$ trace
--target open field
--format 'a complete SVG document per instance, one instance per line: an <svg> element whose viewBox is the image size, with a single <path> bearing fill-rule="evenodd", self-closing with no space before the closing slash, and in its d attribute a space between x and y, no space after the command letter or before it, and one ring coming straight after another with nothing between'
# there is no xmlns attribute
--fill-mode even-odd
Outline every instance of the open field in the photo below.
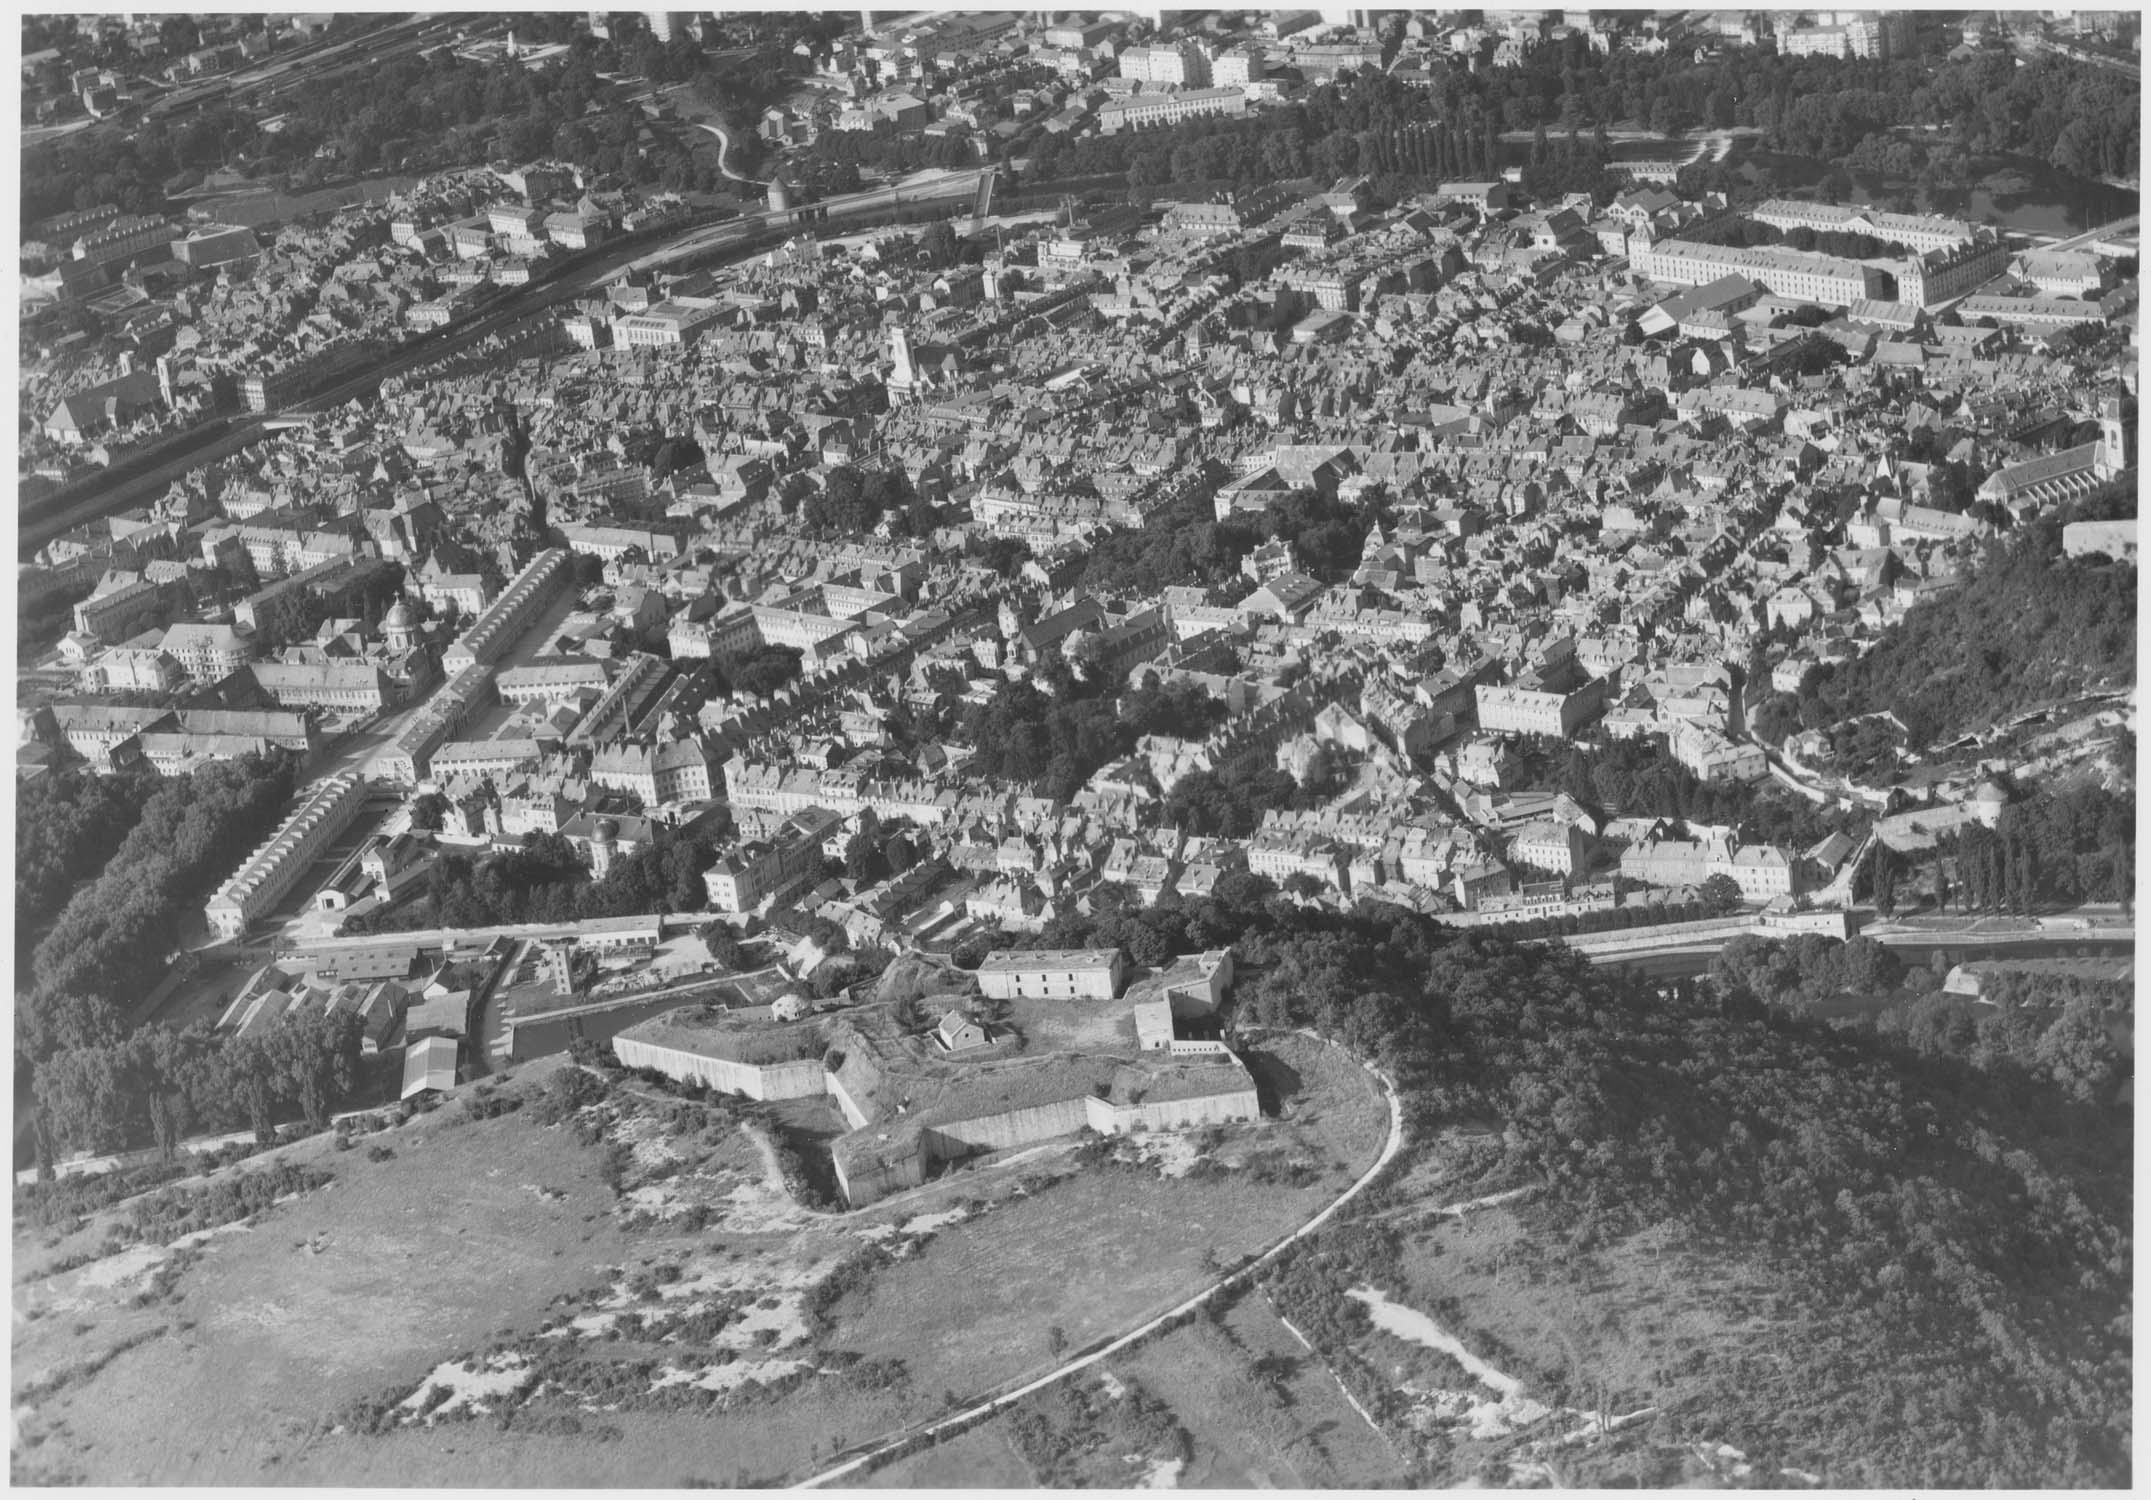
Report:
<svg viewBox="0 0 2151 1500"><path fill-rule="evenodd" d="M336 1153L329 1138L314 1138L281 1154L333 1169L334 1182L270 1213L254 1229L217 1236L199 1248L168 1301L137 1309L128 1303L148 1271L116 1280L115 1257L45 1279L38 1269L93 1249L102 1230L99 1222L43 1251L17 1239L14 1367L17 1392L40 1373L154 1326L166 1333L111 1362L94 1379L18 1408L17 1468L100 1483L216 1483L271 1479L338 1408L452 1351L528 1321L626 1249L592 1152L563 1150L558 1138L498 1120L459 1126L453 1106L383 1136L397 1158L369 1162L365 1148Z"/></svg>
<svg viewBox="0 0 2151 1500"><path fill-rule="evenodd" d="M1009 1002L1009 1022L1023 1037L1028 1055L1059 1051L1131 1056L1139 1049L1132 1013L1120 1002L1090 1002L1061 998L1046 1000L1027 998Z"/></svg>
<svg viewBox="0 0 2151 1500"><path fill-rule="evenodd" d="M1253 1191L1238 1182L1192 1184L1167 1180L1153 1170L1086 1170L939 1235L916 1258L887 1269L862 1296L846 1299L836 1310L845 1345L867 1355L903 1357L924 1389L984 1390L1047 1370L1055 1361L1046 1330L1057 1325L1075 1350L1154 1315L1203 1286L1206 1249L1226 1262L1260 1249L1310 1215L1335 1190Z"/></svg>
<svg viewBox="0 0 2151 1500"><path fill-rule="evenodd" d="M325 1173L328 1180L167 1247L130 1202L43 1234L17 1221L14 1476L24 1481L497 1485L768 1484L799 1478L843 1445L869 1441L1054 1361L1055 1325L1069 1349L1119 1332L1212 1279L1210 1255L1229 1262L1287 1233L1366 1166L1383 1139L1375 1088L1355 1067L1325 1078L1314 1095L1286 1099L1286 1118L1202 1133L1037 1147L965 1169L861 1212L818 1214L792 1201L756 1128L741 1128L729 1103L684 1100L548 1059L341 1148L318 1136L181 1186L194 1193L284 1160ZM1005 1445L986 1471L1018 1484L1023 1462Z"/></svg>

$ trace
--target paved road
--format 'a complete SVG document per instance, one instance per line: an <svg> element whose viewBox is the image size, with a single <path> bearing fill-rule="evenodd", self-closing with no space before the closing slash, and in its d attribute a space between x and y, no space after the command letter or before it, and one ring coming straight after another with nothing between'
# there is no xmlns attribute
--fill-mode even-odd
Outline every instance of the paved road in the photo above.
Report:
<svg viewBox="0 0 2151 1500"><path fill-rule="evenodd" d="M1945 950L1972 958L2039 956L2042 950L2082 947L2118 952L2133 947L2133 925L2077 931L2057 930L2002 932L1951 931L1944 929L1870 929L1862 933L1899 952L1908 963L1924 962L1933 952ZM1723 941L1685 947L1586 955L1592 964L1630 966L1658 979L1706 974ZM1752 936L1772 937L1770 932L1756 930Z"/></svg>
<svg viewBox="0 0 2151 1500"><path fill-rule="evenodd" d="M2062 43L2055 43L2033 34L2025 33L2013 33L2011 37L2012 48L2028 56L2036 56L2043 52L2048 52L2090 65L2106 68L2133 79L2141 79L2141 68L2124 60Z"/></svg>
<svg viewBox="0 0 2151 1500"><path fill-rule="evenodd" d="M2048 251L2065 250L2092 243L2106 237L2134 233L2140 227L2141 215L2130 215L2066 239L2056 241L2043 247Z"/></svg>
<svg viewBox="0 0 2151 1500"><path fill-rule="evenodd" d="M1342 1195L1256 1259L1160 1315L1098 1349L1070 1360L1043 1376L949 1416L911 1428L875 1444L871 1449L798 1483L794 1488L812 1488L861 1473L907 1442L985 1417L1102 1361L1158 1331L1163 1325L1196 1309L1227 1288L1248 1279L1292 1245L1320 1230L1342 1209L1361 1194L1395 1158L1403 1142L1402 1105L1392 1082L1369 1064L1361 1063L1382 1087L1390 1109L1390 1134L1377 1160Z"/></svg>

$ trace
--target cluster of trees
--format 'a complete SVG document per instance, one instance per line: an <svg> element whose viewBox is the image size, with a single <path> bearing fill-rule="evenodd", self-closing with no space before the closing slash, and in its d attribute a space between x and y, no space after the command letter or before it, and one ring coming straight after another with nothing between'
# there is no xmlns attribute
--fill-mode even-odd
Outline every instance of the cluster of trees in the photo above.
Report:
<svg viewBox="0 0 2151 1500"><path fill-rule="evenodd" d="M1111 1395L1100 1394L1087 1382L1069 1382L1026 1399L1010 1411L1008 1443L1028 1469L1031 1483L1045 1488L1116 1486L1125 1481L1131 1455L1154 1461L1184 1459L1190 1454L1190 1440L1169 1406L1135 1380L1123 1380ZM1066 1336L1057 1326L1049 1331L1048 1351L1057 1359L1065 1348Z"/></svg>
<svg viewBox="0 0 2151 1500"><path fill-rule="evenodd" d="M1923 186L1946 187L1968 178L1972 153L2023 153L2082 176L2134 177L2140 141L2137 99L2121 76L2049 55L2020 68L2005 50L1959 60L1797 58L1751 50L1718 49L1702 59L1682 48L1651 57L1626 48L1601 56L1576 39L1535 49L1520 66L1495 70L1436 65L1431 88L1409 88L1387 73L1350 77L1316 87L1298 104L1246 122L1194 121L1168 129L1065 141L1045 134L1027 142L1030 182L1121 173L1136 191L1173 182L1251 183L1365 173L1390 197L1453 179L1490 177L1501 166L1498 132L1535 132L1526 185L1532 192L1606 190L1607 126L1632 124L1663 133L1754 125L1770 149L1917 177ZM1944 126L1950 133L1923 143L1897 142L1889 131L1899 125ZM1732 186L1730 173L1698 172L1697 186ZM1549 150L1546 131L1563 132Z"/></svg>
<svg viewBox="0 0 2151 1500"><path fill-rule="evenodd" d="M1300 810L1321 799L1305 796L1290 774L1269 763L1253 767L1234 765L1220 771L1198 770L1180 779L1165 797L1164 814L1166 821L1196 836L1246 838L1255 832L1266 808Z"/></svg>
<svg viewBox="0 0 2151 1500"><path fill-rule="evenodd" d="M1969 175L1970 161L1961 151L1946 147L1931 151L1926 141L1877 132L1864 137L1844 159L1844 167L1901 179L1920 177L1932 184L1960 180Z"/></svg>
<svg viewBox="0 0 2151 1500"><path fill-rule="evenodd" d="M857 883L870 884L903 873L918 862L919 854L909 835L900 827L885 830L871 807L860 812L858 827L846 842L841 864L844 876Z"/></svg>
<svg viewBox="0 0 2151 1500"><path fill-rule="evenodd" d="M804 654L799 648L766 644L738 651L720 652L713 656L709 668L714 690L724 696L763 696L800 677Z"/></svg>
<svg viewBox="0 0 2151 1500"><path fill-rule="evenodd" d="M2133 1032L2126 1018L2133 993L2126 982L2081 981L2067 977L2003 972L1986 974L1980 1000L1934 991L1882 1012L1873 1022L1876 1032L1925 1057L1958 1061L1978 1074L2043 1079L2079 1105L2105 1104L2131 1071L2130 1056L2116 1040Z"/></svg>
<svg viewBox="0 0 2151 1500"><path fill-rule="evenodd" d="M2021 61L2010 50L1997 47L1957 60L1789 60L1776 69L1767 96L1756 99L1753 115L1772 149L1889 169L1902 164L1866 141L1900 125L1943 126L1951 146L1967 154L2004 153L2030 156L2082 177L2134 177L2140 150L2140 102L2133 84L2116 72L2049 55Z"/></svg>
<svg viewBox="0 0 2151 1500"><path fill-rule="evenodd" d="M961 736L975 751L975 765L983 775L1031 784L1039 794L1063 801L1074 794L1100 766L1132 749L1135 738L1109 697L1049 695L1029 680L1009 684L988 703L971 707L961 720Z"/></svg>
<svg viewBox="0 0 2151 1500"><path fill-rule="evenodd" d="M1905 973L1903 962L1891 949L1868 937L1843 942L1817 934L1804 934L1783 940L1746 936L1734 938L1712 959L1712 978L1735 993L1778 1005L1825 1000L1844 994L1879 995L1895 990Z"/></svg>
<svg viewBox="0 0 2151 1500"><path fill-rule="evenodd" d="M1914 750L1985 726L2028 704L2133 681L2136 656L2136 567L2062 555L2060 529L2073 514L2036 520L1990 543L1965 585L1918 604L1883 632L1875 649L1854 661L1826 666L1804 682L1797 697L1800 722L1814 728L1887 709L1904 725Z"/></svg>
<svg viewBox="0 0 2151 1500"><path fill-rule="evenodd" d="M2041 906L2133 900L2134 793L2111 791L2091 781L2078 781L2056 791L2045 791L2005 808L1994 830L1973 822L1961 826L1950 841L1957 881L1955 892L1964 910L2028 912ZM1947 886L1938 893L1946 900Z"/></svg>
<svg viewBox="0 0 2151 1500"><path fill-rule="evenodd" d="M1222 724L1227 716L1226 704L1195 684L1182 680L1160 687L1154 674L1147 674L1142 684L1123 695L1119 711L1121 719L1135 737L1159 735L1186 740L1200 739Z"/></svg>
<svg viewBox="0 0 2151 1500"><path fill-rule="evenodd" d="M1663 735L1654 735L1569 748L1559 776L1558 787L1580 803L1611 816L1655 817L1733 826L1744 840L1808 846L1840 830L1858 836L1865 815L1837 808L1819 808L1768 785L1705 784L1673 757Z"/></svg>
<svg viewBox="0 0 2151 1500"><path fill-rule="evenodd" d="M220 1041L204 1025L178 1030L154 1024L121 1039L66 1048L47 1057L34 1074L35 1128L42 1165L62 1150L118 1151L149 1143L168 1161L176 1156L179 1140L196 1129L252 1128L259 1143L273 1142L277 1117L295 1106L311 1129L326 1129L332 1107L350 1095L358 1083L361 1050L358 1017L312 1010L287 1016L249 1036Z"/></svg>
<svg viewBox="0 0 2151 1500"><path fill-rule="evenodd" d="M1160 735L1195 740L1224 722L1227 707L1195 684L1182 681L1160 686L1153 675L1117 696L1095 671L1088 681L1079 680L1059 655L1048 655L1035 679L1010 683L985 704L968 707L959 724L960 738L975 750L975 765L988 775L1035 785L1040 794L1062 800L1074 794L1101 766L1132 751L1141 735Z"/></svg>
<svg viewBox="0 0 2151 1500"><path fill-rule="evenodd" d="M436 170L494 159L522 161L551 156L638 184L707 192L725 186L714 150L672 142L644 145L644 116L599 74L634 73L658 85L687 83L727 122L741 169L751 172L760 143L752 130L762 108L782 94L793 57L780 39L742 53L708 57L684 34L666 45L640 30L616 43L570 32L570 49L558 66L535 71L511 62L485 64L458 58L448 49L345 63L294 94L278 130L264 131L255 113L227 103L176 120L147 119L129 133L94 129L34 147L23 156L23 213L25 223L69 209L111 201L130 211L155 210L172 179L191 181L227 162L242 161L265 173L292 173L302 184L328 174Z"/></svg>
<svg viewBox="0 0 2151 1500"><path fill-rule="evenodd" d="M65 769L18 784L16 803L15 941L18 967L24 967L47 925L67 901L76 882L102 869L140 817L144 803L157 787L156 779L98 775L83 769Z"/></svg>
<svg viewBox="0 0 2151 1500"><path fill-rule="evenodd" d="M1702 58L1682 48L1651 56L1628 49L1597 55L1579 38L1533 50L1518 67L1479 70L1436 64L1431 88L1411 88L1382 72L1321 84L1296 105L1244 122L1194 121L1168 129L1066 141L1046 134L1025 142L1032 182L1119 173L1137 190L1175 182L1257 182L1366 173L1392 195L1455 179L1491 176L1501 166L1499 132L1535 132L1530 171L1556 174L1560 191L1602 186L1609 125L1635 125L1663 133L1754 125L1772 150L1913 176L1934 187L1963 180L1972 153L2021 153L2086 176L2133 177L2140 141L2138 102L2120 75L2050 55L2021 66L2003 49L1959 60L1798 58L1752 50L1719 49ZM1950 133L1924 144L1894 141L1892 126L1944 126ZM1564 133L1565 144L1548 149L1548 130Z"/></svg>
<svg viewBox="0 0 2151 1500"><path fill-rule="evenodd" d="M1357 567L1370 529L1379 519L1378 502L1371 495L1358 507L1307 488L1270 503L1264 514L1264 529L1267 536L1288 542L1301 567L1325 583L1343 582Z"/></svg>
<svg viewBox="0 0 2151 1500"><path fill-rule="evenodd" d="M1912 253L1902 244L1862 232L1835 230L1818 231L1804 225L1785 230L1753 220L1743 219L1727 227L1722 236L1726 243L1748 246L1782 245L1802 251L1816 251L1833 256L1856 259L1902 256Z"/></svg>
<svg viewBox="0 0 2151 1500"><path fill-rule="evenodd" d="M1144 528L1115 531L1098 538L1086 555L1079 585L1091 589L1135 589L1155 595L1167 587L1184 584L1216 587L1238 576L1241 559L1260 539L1260 530L1237 518L1222 522L1216 521L1212 502L1198 493L1165 506Z"/></svg>
<svg viewBox="0 0 2151 1500"><path fill-rule="evenodd" d="M1241 559L1267 539L1284 539L1307 572L1327 582L1339 582L1356 570L1369 529L1381 518L1377 502L1372 496L1357 506L1308 488L1272 501L1260 516L1243 515L1217 521L1211 500L1197 493L1159 511L1143 528L1109 533L1094 543L1078 581L1085 588L1117 591L1131 588L1154 594L1176 584L1228 589L1239 585Z"/></svg>
<svg viewBox="0 0 2151 1500"><path fill-rule="evenodd" d="M812 197L854 192L865 186L861 168L898 176L929 168L961 169L979 163L976 138L960 126L936 135L828 130L821 133L810 148L787 159L786 169Z"/></svg>
<svg viewBox="0 0 2151 1500"><path fill-rule="evenodd" d="M982 536L972 533L965 536L963 546L964 556L968 561L987 568L1004 578L1015 578L1032 556L1028 543L1019 538L1003 536Z"/></svg>
<svg viewBox="0 0 2151 1500"><path fill-rule="evenodd" d="M662 480L677 472L701 470L708 459L699 442L691 435L672 435L653 427L635 433L624 441L621 456L626 463L647 466L652 472L652 480Z"/></svg>
<svg viewBox="0 0 2151 1500"><path fill-rule="evenodd" d="M799 504L799 519L810 533L848 537L873 533L887 517L892 533L899 535L925 535L933 529L933 507L918 494L900 468L884 467L861 470L846 464L828 470L819 489L807 494Z"/></svg>
<svg viewBox="0 0 2151 1500"><path fill-rule="evenodd" d="M153 988L207 892L268 834L283 813L297 783L298 760L282 751L208 765L185 778L165 783L142 803L140 816L111 854L97 879L73 893L31 955L27 993L18 990L16 1033L18 1058L40 1059L67 1045L115 1040L122 1029L122 1008Z"/></svg>
<svg viewBox="0 0 2151 1500"><path fill-rule="evenodd" d="M425 897L371 918L346 918L346 931L394 932L444 926L471 927L530 922L565 922L596 918L700 910L708 900L701 876L715 859L710 845L697 835L666 836L615 860L603 880L594 880L575 845L557 833L534 834L520 850L477 857L444 851L430 872Z"/></svg>

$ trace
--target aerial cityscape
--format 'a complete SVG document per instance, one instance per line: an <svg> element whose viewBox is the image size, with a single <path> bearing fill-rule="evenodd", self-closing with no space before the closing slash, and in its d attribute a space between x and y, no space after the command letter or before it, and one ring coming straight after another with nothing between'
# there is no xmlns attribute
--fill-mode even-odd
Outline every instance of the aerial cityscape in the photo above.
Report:
<svg viewBox="0 0 2151 1500"><path fill-rule="evenodd" d="M2129 1487L2131 1474L2141 18L2135 11L1149 9L45 14L21 19L12 1474L14 1484L1112 1489Z"/></svg>

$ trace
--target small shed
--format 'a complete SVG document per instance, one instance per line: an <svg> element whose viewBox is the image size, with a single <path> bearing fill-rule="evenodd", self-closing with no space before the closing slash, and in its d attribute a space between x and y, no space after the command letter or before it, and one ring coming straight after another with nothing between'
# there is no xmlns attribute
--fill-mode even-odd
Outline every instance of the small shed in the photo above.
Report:
<svg viewBox="0 0 2151 1500"><path fill-rule="evenodd" d="M948 1052L960 1052L988 1045L988 1037L983 1027L960 1011L952 1009L945 1014L934 1033L937 1042Z"/></svg>
<svg viewBox="0 0 2151 1500"><path fill-rule="evenodd" d="M458 1043L453 1037L433 1036L416 1042L407 1049L401 1098L408 1099L420 1093L452 1091L457 1082Z"/></svg>

